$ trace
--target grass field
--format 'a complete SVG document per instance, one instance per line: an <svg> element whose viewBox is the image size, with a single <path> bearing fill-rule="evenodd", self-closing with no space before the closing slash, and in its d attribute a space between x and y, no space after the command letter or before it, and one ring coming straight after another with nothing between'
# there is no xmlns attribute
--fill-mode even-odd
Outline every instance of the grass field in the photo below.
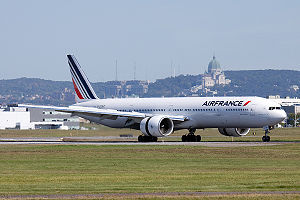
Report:
<svg viewBox="0 0 300 200"><path fill-rule="evenodd" d="M182 192L203 191L300 191L300 144L288 144L284 145L257 147L213 148L194 146L89 146L39 145L35 146L27 145L0 145L0 195L59 194L81 194L114 193Z"/></svg>
<svg viewBox="0 0 300 200"><path fill-rule="evenodd" d="M195 199L200 197L194 195L186 196L133 196L109 196L109 194L116 193L198 192L245 192L268 191L300 191L300 143L291 143L272 146L240 147L230 147L178 146L99 146L77 145L0 145L0 197L19 195L91 194L108 193L107 199ZM92 131L0 131L0 137L4 138L19 137L55 137L76 136L98 136L126 134L131 133L135 135L140 133L129 130L120 130L100 128L100 130ZM300 194L288 194L284 195L272 194L246 194L244 195L229 195L201 196L201 199L300 199ZM285 141L300 141L300 129L276 129L271 136L272 140ZM198 131L206 141L232 141L218 134L216 129L208 129L203 131ZM255 137L251 135L242 139L234 137L234 140L250 141L255 140L260 141L262 132L255 130L257 133ZM185 132L177 132L176 135L180 135ZM82 199L93 198L82 196Z"/></svg>

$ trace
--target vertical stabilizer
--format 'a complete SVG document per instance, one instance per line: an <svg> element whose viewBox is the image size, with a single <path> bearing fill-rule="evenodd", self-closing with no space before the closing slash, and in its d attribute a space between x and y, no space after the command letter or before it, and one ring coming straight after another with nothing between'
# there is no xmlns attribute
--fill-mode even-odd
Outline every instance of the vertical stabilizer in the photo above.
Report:
<svg viewBox="0 0 300 200"><path fill-rule="evenodd" d="M84 72L81 68L79 64L74 55L67 55L68 61L68 63L70 67L70 71L72 76L72 80L76 94L76 100L79 100L98 99L98 98L93 89L87 77Z"/></svg>

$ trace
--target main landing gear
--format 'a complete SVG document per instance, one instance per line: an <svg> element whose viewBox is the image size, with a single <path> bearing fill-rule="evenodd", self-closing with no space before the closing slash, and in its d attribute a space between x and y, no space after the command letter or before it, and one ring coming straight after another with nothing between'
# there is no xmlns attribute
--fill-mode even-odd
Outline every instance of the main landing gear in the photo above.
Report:
<svg viewBox="0 0 300 200"><path fill-rule="evenodd" d="M157 142L157 137L153 136L147 136L141 135L139 136L138 137L138 142Z"/></svg>
<svg viewBox="0 0 300 200"><path fill-rule="evenodd" d="M265 142L270 142L270 136L267 135L271 132L268 130L272 130L268 127L264 127L265 132L265 136L262 137L262 141Z"/></svg>
<svg viewBox="0 0 300 200"><path fill-rule="evenodd" d="M201 140L201 136L199 135L195 135L195 133L196 129L189 129L189 133L187 135L183 135L182 138L182 142L200 142Z"/></svg>

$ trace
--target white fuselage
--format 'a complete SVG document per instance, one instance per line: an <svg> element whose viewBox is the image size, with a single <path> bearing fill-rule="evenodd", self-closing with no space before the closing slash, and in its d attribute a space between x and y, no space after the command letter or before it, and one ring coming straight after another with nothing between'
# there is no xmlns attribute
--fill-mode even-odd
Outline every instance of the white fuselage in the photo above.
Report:
<svg viewBox="0 0 300 200"><path fill-rule="evenodd" d="M259 97L177 97L175 98L137 98L115 99L102 99L90 100L76 104L76 106L93 107L103 109L112 109L127 112L138 112L164 116L171 115L186 116L188 120L181 123L175 124L175 130L193 128L197 129L206 128L260 128L266 126L272 126L279 123L286 118L286 114L284 110L280 109L280 105L270 100ZM115 128L125 128L128 118L124 117L119 117L116 119L105 119L82 114L78 115L94 122Z"/></svg>

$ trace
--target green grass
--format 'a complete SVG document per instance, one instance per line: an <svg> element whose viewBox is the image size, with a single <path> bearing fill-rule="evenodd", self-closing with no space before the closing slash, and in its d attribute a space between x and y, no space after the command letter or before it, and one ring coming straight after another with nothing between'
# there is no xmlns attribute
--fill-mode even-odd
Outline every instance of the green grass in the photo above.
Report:
<svg viewBox="0 0 300 200"><path fill-rule="evenodd" d="M132 199L137 200L135 199L142 200L168 200L172 199L179 200L194 200L198 199L205 200L229 200L227 199L234 200L271 200L269 199L276 200L283 200L281 199L288 200L299 200L299 195L295 194L279 195L271 195L252 194L248 195L222 195L210 196L212 195L204 196L199 196L195 195L191 196L187 195L183 196L177 195L179 196L156 196L152 195L146 196L139 196L119 197L110 197L108 196L103 198L106 199L123 199L121 200L128 199Z"/></svg>
<svg viewBox="0 0 300 200"><path fill-rule="evenodd" d="M283 200L281 199L288 200L294 200L299 199L299 195L233 195L227 196L221 195L219 196L175 196L167 197L169 196L157 197L138 197L120 198L123 199L132 199L147 200L152 199L163 200L161 199L168 200L172 199L181 200L194 200L198 199L207 200L229 200L227 199L236 200L271 200L269 199L276 200Z"/></svg>
<svg viewBox="0 0 300 200"><path fill-rule="evenodd" d="M109 193L188 192L197 191L300 191L300 146L298 143L273 146L218 148L195 146L124 146L52 145L0 145L0 195L59 194L86 194ZM257 199L251 197L247 199Z"/></svg>
<svg viewBox="0 0 300 200"><path fill-rule="evenodd" d="M38 195L61 194L90 194L107 193L106 199L196 199L200 198L196 196L108 196L112 193L136 193L165 192L234 191L254 192L259 191L300 191L300 143L292 143L273 146L239 147L221 148L198 146L123 146L53 145L0 145L0 200L2 195ZM45 137L55 137L84 136L88 137L103 136L118 136L122 134L132 134L136 137L141 132L127 129L112 129L97 125L97 130L78 131L42 130L0 130L0 138ZM201 196L202 199L245 199L249 200L264 199L300 199L298 194L275 195L254 194L232 195ZM300 128L284 128L272 130L271 141L300 141ZM206 129L195 132L202 136L203 141L231 141L232 138L220 135L216 129ZM262 129L254 129L245 137L233 138L234 141L261 141ZM179 138L160 138L160 140L180 140L180 136L188 131L183 130L173 133ZM83 195L82 199L94 199ZM257 132L254 137L253 132Z"/></svg>

